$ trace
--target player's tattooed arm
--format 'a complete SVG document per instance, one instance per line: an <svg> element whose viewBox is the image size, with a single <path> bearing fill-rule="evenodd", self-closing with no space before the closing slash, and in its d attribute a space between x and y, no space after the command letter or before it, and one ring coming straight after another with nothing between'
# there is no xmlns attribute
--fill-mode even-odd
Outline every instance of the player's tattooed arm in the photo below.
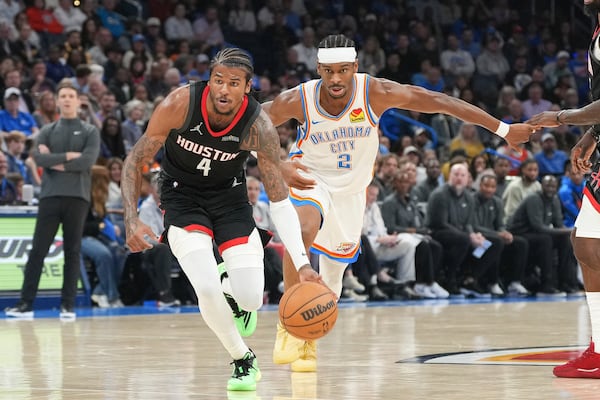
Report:
<svg viewBox="0 0 600 400"><path fill-rule="evenodd" d="M258 152L258 164L261 174L261 178L269 199L273 202L280 201L288 197L288 188L283 178L281 167L280 154L281 154L279 137L276 130L267 114L263 110L250 128L249 132L240 147L245 150L254 151Z"/></svg>
<svg viewBox="0 0 600 400"><path fill-rule="evenodd" d="M136 143L129 154L124 163L121 179L121 186L126 226L137 219L137 206L139 197L142 178L142 169L152 161L155 155L165 140L154 136L142 135Z"/></svg>

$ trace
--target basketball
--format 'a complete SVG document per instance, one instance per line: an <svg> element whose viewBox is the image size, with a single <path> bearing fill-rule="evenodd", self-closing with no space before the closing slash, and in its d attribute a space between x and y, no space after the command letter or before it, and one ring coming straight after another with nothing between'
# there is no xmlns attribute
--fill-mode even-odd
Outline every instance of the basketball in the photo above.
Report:
<svg viewBox="0 0 600 400"><path fill-rule="evenodd" d="M312 340L320 338L327 334L333 327L337 319L338 311L336 299L331 290L324 285L313 282L302 282L292 286L284 292L279 304L279 314L280 320L284 328L292 335L300 339L308 340Z"/></svg>

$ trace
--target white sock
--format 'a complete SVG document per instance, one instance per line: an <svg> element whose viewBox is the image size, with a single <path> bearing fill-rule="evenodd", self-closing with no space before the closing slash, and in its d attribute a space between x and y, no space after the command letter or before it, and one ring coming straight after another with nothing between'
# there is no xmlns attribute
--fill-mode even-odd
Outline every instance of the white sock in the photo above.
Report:
<svg viewBox="0 0 600 400"><path fill-rule="evenodd" d="M340 298L342 291L342 282L345 270L348 265L347 263L343 263L339 261L334 260L324 255L319 255L319 272L323 279L323 282Z"/></svg>
<svg viewBox="0 0 600 400"><path fill-rule="evenodd" d="M590 317L591 328L592 334L592 341L596 344L600 344L600 292L586 292L586 299L588 306Z"/></svg>

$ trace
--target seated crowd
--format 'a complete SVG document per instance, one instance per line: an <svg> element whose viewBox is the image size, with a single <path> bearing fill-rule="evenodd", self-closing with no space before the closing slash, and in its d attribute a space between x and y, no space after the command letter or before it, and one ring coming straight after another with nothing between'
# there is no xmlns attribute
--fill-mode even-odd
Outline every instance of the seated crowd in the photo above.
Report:
<svg viewBox="0 0 600 400"><path fill-rule="evenodd" d="M119 184L123 159L142 134L153 110L171 90L192 80L208 79L210 57L223 47L234 45L250 50L256 65L253 86L260 101L268 101L282 91L316 76L316 44L326 34L342 32L357 42L359 71L449 94L479 106L507 123L522 122L542 111L581 107L587 97L587 32L576 32L569 21L549 21L505 1L444 3L434 10L427 2L408 0L350 7L338 1L335 6L300 0L288 1L227 2L223 7L210 4L190 7L186 3L157 6L157 2L82 0L79 8L71 2L39 2L26 6L19 1L0 9L0 205L35 204L43 176L29 152L41 127L58 119L54 87L63 79L69 79L81 94L80 118L98 127L102 139L93 181L98 187L86 223L82 251L93 279L93 301L102 308L137 303L151 297L164 306L196 301L169 250L160 246L144 255L129 255L124 247L123 215ZM380 153L373 182L368 189L360 258L346 271L343 296L359 301L395 298L445 298L452 295L475 296L532 295L560 296L580 293L581 287L569 237L580 204L584 178L570 169L567 153L584 128L564 125L533 134L530 142L514 150L486 130L441 114L429 115L390 108L380 119ZM281 245L275 236L265 253L266 299L276 303L281 294ZM258 225L266 229L271 226L255 159L250 159L247 166L249 196ZM160 165L160 153L147 171L139 212L159 229L154 174ZM278 128L283 159L296 139L296 123L292 120ZM572 15L570 5L557 2L557 15Z"/></svg>

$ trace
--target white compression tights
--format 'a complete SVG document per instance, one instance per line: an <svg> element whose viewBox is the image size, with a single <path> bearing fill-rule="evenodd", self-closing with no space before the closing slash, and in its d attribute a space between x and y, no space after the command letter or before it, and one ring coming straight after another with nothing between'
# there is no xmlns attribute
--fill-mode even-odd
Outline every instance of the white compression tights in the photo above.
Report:
<svg viewBox="0 0 600 400"><path fill-rule="evenodd" d="M232 317L232 312L223 295L215 258L214 259L212 239L208 235L198 232L188 232L183 229L171 226L168 233L168 239L172 250L193 287L198 298L198 303L203 319L209 327L216 335L234 360L242 358L248 349L238 332ZM262 248L258 239L261 256L248 258L243 256L255 251L256 244L248 244L236 246L225 251L223 255L226 262L231 261L235 267L228 272L231 281L232 295L241 307L250 310L257 309L262 303L262 290L264 286L264 277L262 267ZM258 294L248 294L248 291L259 292ZM232 251L240 247L241 253ZM256 266L257 258L261 262ZM225 252L230 254L225 258ZM255 242L251 236L251 243ZM240 267L245 264L245 268Z"/></svg>
<svg viewBox="0 0 600 400"><path fill-rule="evenodd" d="M344 272L348 264L337 261L323 255L319 255L319 272L323 279L323 282L339 297L341 296L342 288L342 283Z"/></svg>

